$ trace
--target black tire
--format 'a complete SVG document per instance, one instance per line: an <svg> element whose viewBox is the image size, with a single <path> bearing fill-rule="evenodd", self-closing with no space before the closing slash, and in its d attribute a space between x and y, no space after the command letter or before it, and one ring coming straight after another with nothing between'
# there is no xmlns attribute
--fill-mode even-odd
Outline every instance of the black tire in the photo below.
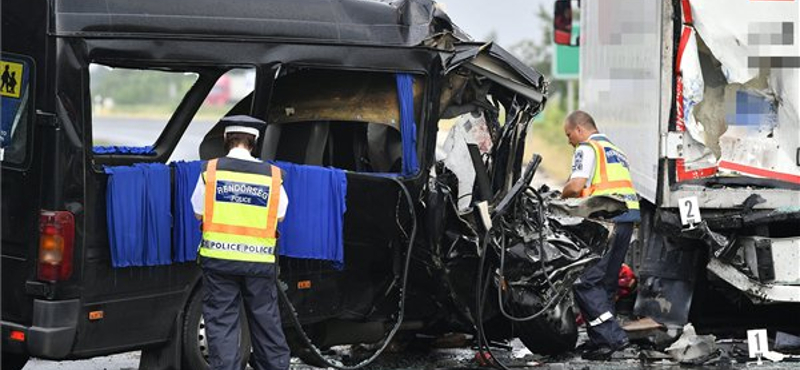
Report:
<svg viewBox="0 0 800 370"><path fill-rule="evenodd" d="M203 295L202 284L195 291L189 301L185 313L181 342L182 350L182 368L196 370L209 370L207 342L205 338L205 331L202 317ZM241 340L240 355L243 361L243 364L247 364L251 353L251 345L250 334L244 310L241 314Z"/></svg>
<svg viewBox="0 0 800 370"><path fill-rule="evenodd" d="M544 355L554 355L574 350L576 345L578 334L577 325L575 320L576 316L573 310L571 299L564 299L561 303L548 312L537 318L529 321L516 323L517 332L519 338L522 342L531 352ZM534 312L529 312L528 315L532 314Z"/></svg>
<svg viewBox="0 0 800 370"><path fill-rule="evenodd" d="M2 352L2 370L19 370L23 368L27 362L30 356L20 354L12 353Z"/></svg>

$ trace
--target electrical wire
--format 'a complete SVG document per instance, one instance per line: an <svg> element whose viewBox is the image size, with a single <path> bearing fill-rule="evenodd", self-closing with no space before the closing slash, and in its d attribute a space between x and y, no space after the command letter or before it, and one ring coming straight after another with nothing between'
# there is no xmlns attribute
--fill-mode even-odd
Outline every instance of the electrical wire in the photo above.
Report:
<svg viewBox="0 0 800 370"><path fill-rule="evenodd" d="M291 314L292 323L304 344L311 352L315 359L329 367L344 370L353 370L362 368L370 364L382 354L402 325L405 311L405 304L408 275L413 247L416 238L417 228L417 219L412 197L406 186L399 180L393 177L390 177L401 189L407 200L412 223L412 228L411 235L408 241L407 253L402 277L401 290L401 294L397 316L397 321L383 341L383 344L369 358L351 366L345 365L339 361L326 358L319 349L313 343L303 328L296 310L288 298L285 292L279 287L278 289L280 297L289 309Z"/></svg>
<svg viewBox="0 0 800 370"><path fill-rule="evenodd" d="M485 334L483 319L484 293L481 288L483 285L483 271L485 264L486 255L488 254L488 244L490 239L492 228L488 228L485 233L482 244L481 253L477 277L476 292L476 306L477 320L478 342L478 351L482 360L486 358L486 352L489 355L490 363L504 370L510 369L501 361L496 358L492 352ZM493 226L496 222L497 215L492 221ZM487 278L487 288L489 280ZM484 347L486 351L484 353Z"/></svg>
<svg viewBox="0 0 800 370"><path fill-rule="evenodd" d="M506 318L512 321L527 321L537 318L549 310L552 306L561 302L569 291L570 284L564 284L560 290L556 289L547 272L547 267L544 254L544 234L542 230L546 227L544 215L544 202L542 197L535 189L531 189L538 200L539 225L539 250L544 276L550 288L554 290L554 295L537 313L524 317L514 317L506 312L502 300L502 290L505 283L504 271L505 265L506 237L502 234L500 246L500 259L499 282L497 288L499 309ZM483 318L483 308L486 301L486 287L488 287L489 279L484 282L483 280L486 257L489 251L489 241L497 243L491 236L494 227L490 227L485 231L482 242L480 259L477 276L476 293L476 302L478 341L478 351L481 358L485 358L488 353L491 364L504 370L509 370L507 365L494 356L485 333ZM526 173L517 182L525 181L529 182L542 158L536 158L528 165L530 174ZM495 215L492 219L492 226L504 221L503 216L505 209L499 211L495 209ZM515 194L506 195L514 198L520 195L518 184L513 187L518 189ZM507 205L511 202L504 199L499 205ZM519 208L515 212L522 212ZM581 264L572 264L577 267ZM521 218L516 214L517 220ZM527 190L531 188L526 185Z"/></svg>

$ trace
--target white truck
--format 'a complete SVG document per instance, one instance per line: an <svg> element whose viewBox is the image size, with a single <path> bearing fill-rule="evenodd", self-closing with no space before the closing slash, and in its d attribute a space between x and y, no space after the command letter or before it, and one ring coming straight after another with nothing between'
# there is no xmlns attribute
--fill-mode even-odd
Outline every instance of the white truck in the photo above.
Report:
<svg viewBox="0 0 800 370"><path fill-rule="evenodd" d="M643 220L629 257L639 276L639 294L634 312L666 324L681 325L688 321L735 318L748 324L779 325L780 316L794 322L800 307L800 99L800 2L793 0L588 0L555 2L555 43L580 44L580 108L593 116L599 126L629 157L633 179L643 203ZM579 23L580 36L569 35Z"/></svg>

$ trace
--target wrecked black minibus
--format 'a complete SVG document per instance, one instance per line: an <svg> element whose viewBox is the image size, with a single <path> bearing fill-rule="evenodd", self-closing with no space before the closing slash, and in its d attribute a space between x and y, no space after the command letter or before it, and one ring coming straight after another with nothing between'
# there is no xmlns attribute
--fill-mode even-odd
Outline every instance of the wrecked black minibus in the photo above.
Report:
<svg viewBox="0 0 800 370"><path fill-rule="evenodd" d="M186 186L182 164L223 155L221 129L212 124L224 115L247 114L269 122L256 154L264 160L338 173L347 181L338 224L326 224L343 246L337 258L299 258L280 252L282 318L294 354L314 364L323 363L318 350L341 344L383 343L415 333L477 332L483 342L518 337L534 352L553 353L575 347L576 331L569 285L610 234L606 225L578 217L555 217L546 208L551 200L528 186L540 159L523 159L528 123L545 105L547 85L543 77L494 44L471 41L431 0L305 2L301 10L294 2L237 0L220 7L218 2L40 1L2 0L2 63L16 73L14 90L4 85L2 135L2 368L20 369L30 356L56 360L83 358L142 349L141 368L206 368L207 351L200 308L200 274L180 230ZM136 184L123 178L124 168L160 170L159 185L139 187L168 199L137 210L141 223L132 222L133 208L114 209L115 201L137 195L119 190ZM232 103L203 124L199 112L217 100ZM126 104L133 113L128 119L104 114ZM241 351L249 353L247 327L242 327ZM147 251L118 249L119 245L132 241ZM245 89L235 81L250 80Z"/></svg>

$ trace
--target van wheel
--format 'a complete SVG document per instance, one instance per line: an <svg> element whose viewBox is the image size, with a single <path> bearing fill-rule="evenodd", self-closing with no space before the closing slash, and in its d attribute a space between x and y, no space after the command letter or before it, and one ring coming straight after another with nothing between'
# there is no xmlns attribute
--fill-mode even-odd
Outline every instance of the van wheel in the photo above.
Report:
<svg viewBox="0 0 800 370"><path fill-rule="evenodd" d="M20 370L24 367L28 360L30 356L14 353L2 352L2 369L15 370Z"/></svg>
<svg viewBox="0 0 800 370"><path fill-rule="evenodd" d="M577 329L576 318L571 303L572 299L564 299L562 302L547 313L531 321L516 323L519 334L519 338L523 343L531 352L544 355L553 355L573 350L577 341Z"/></svg>
<svg viewBox="0 0 800 370"><path fill-rule="evenodd" d="M187 369L200 370L209 370L209 350L206 332L205 323L202 316L203 296L202 284L193 294L187 306L182 335L182 367ZM245 313L243 309L240 315L241 320L240 355L245 365L248 362L251 351L251 345L249 329Z"/></svg>

